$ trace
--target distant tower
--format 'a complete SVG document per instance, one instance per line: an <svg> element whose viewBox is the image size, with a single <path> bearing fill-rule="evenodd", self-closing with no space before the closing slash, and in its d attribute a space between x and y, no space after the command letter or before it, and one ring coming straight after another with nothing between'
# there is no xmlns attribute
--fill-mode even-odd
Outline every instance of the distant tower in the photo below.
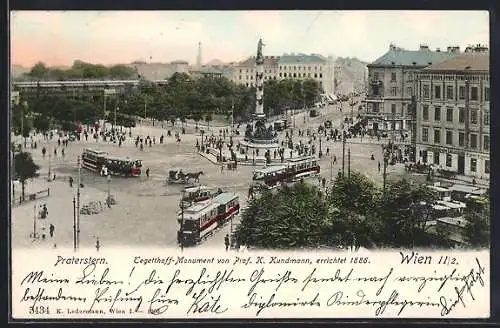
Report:
<svg viewBox="0 0 500 328"><path fill-rule="evenodd" d="M264 45L261 38L258 43L257 55L256 60L256 105L255 116L259 118L265 117L264 110L263 98L264 94L264 57L262 53L262 48Z"/></svg>
<svg viewBox="0 0 500 328"><path fill-rule="evenodd" d="M200 41L198 44L198 52L196 64L199 68L202 64L202 45Z"/></svg>

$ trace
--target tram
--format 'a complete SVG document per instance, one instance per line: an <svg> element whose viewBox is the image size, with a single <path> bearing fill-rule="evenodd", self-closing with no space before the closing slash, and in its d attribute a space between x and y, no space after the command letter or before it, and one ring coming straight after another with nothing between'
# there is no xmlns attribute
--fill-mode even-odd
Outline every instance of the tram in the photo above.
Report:
<svg viewBox="0 0 500 328"><path fill-rule="evenodd" d="M102 172L103 167L105 167L107 172L112 175L129 176L136 177L141 175L142 161L137 159L113 157L108 155L108 153L97 149L85 148L82 157L82 167L93 172Z"/></svg>
<svg viewBox="0 0 500 328"><path fill-rule="evenodd" d="M210 236L213 231L233 219L233 217L239 213L240 207L238 195L228 192L224 192L211 199L195 203L191 206L184 209L178 214L178 220L180 227L178 234L178 240L184 247L194 246Z"/></svg>
<svg viewBox="0 0 500 328"><path fill-rule="evenodd" d="M313 156L308 156L295 159L289 159L285 165L271 166L264 168L255 170L252 180L255 186L263 186L267 188L273 188L282 183L286 183L295 182L307 178L315 176L320 173L320 167L315 157Z"/></svg>

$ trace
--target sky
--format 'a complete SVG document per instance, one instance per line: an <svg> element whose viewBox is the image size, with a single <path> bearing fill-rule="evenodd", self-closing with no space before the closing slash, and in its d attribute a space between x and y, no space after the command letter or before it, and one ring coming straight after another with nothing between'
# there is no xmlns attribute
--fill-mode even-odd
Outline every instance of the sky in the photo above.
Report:
<svg viewBox="0 0 500 328"><path fill-rule="evenodd" d="M202 42L202 63L217 59L225 62L240 61L256 53L258 39L262 38L265 45L264 55L280 55L286 53L312 53L342 57L356 57L367 62L372 62L384 54L392 43L407 50L418 49L420 44L427 44L431 49L440 48L445 50L447 46L458 45L462 49L471 44L489 44L489 17L487 11L106 11L16 11L11 13L11 63L29 67L40 61L50 66L69 66L76 60L105 65L131 62L137 60L149 62L168 62L181 59L195 64L198 51L198 42Z"/></svg>

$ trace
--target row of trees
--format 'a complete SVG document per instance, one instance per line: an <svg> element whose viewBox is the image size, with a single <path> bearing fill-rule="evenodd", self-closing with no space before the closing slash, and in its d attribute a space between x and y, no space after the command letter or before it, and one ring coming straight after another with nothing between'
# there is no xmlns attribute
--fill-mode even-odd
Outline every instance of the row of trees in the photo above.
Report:
<svg viewBox="0 0 500 328"><path fill-rule="evenodd" d="M90 123L105 117L110 121L114 121L115 107L117 114L117 125L134 126L134 122L131 122L130 117L147 117L159 120L190 119L210 122L214 114L223 115L228 119L233 111L235 122L247 120L254 111L255 101L255 88L235 84L223 77L217 78L206 76L199 78L194 78L184 73L176 73L169 78L167 85L158 85L144 80L136 87L128 87L114 95L92 94L84 92L55 95L44 94L39 92L24 100L13 108L13 129L19 133L24 112L24 129L28 131L32 128L44 131L49 125L56 124L62 128L72 129L77 121ZM296 81L292 80L267 80L265 86L264 111L269 115L281 114L288 108L296 108L313 105L319 97L321 89L317 82L313 80Z"/></svg>
<svg viewBox="0 0 500 328"><path fill-rule="evenodd" d="M132 78L135 79L139 76L134 68L124 65L114 65L109 67L102 65L96 65L77 60L76 60L70 68L66 69L47 67L44 63L40 62L34 65L29 72L25 74L25 77L30 79L45 80L64 80L87 79L128 79Z"/></svg>
<svg viewBox="0 0 500 328"><path fill-rule="evenodd" d="M389 184L384 193L362 174L355 172L349 177L338 176L328 196L324 195L318 188L302 182L290 187L285 186L276 192L265 192L259 197L250 201L248 207L242 215L242 220L235 234L238 243L259 248L274 249L308 248L322 246L364 247L369 248L389 247L400 248L427 247L452 247L447 237L450 232L425 224L431 218L432 212L430 204L434 203L434 197L425 186L413 184L403 180ZM489 245L489 213L487 207L467 213L468 223L463 233L464 238L470 245L483 247Z"/></svg>

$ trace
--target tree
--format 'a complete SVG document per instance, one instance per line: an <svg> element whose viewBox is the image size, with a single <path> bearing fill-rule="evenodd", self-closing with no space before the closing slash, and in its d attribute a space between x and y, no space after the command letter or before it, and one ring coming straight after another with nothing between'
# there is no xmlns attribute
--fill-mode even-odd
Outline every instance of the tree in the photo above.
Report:
<svg viewBox="0 0 500 328"><path fill-rule="evenodd" d="M325 203L316 187L301 182L291 187L284 186L276 192L265 191L261 196L250 201L249 205L243 214L241 222L236 232L236 239L238 243L259 248L274 249L286 249L306 247L317 247L325 239L324 228L328 223L325 219L326 211Z"/></svg>
<svg viewBox="0 0 500 328"><path fill-rule="evenodd" d="M46 66L43 62L39 62L33 66L29 73L30 76L38 79L46 77L48 70Z"/></svg>
<svg viewBox="0 0 500 328"><path fill-rule="evenodd" d="M364 175L356 171L352 171L349 178L347 175L338 175L334 182L333 186L328 199L331 205L339 208L343 208L348 211L354 212L362 215L366 215L374 209L376 197L378 196L378 191L372 181L371 181Z"/></svg>
<svg viewBox="0 0 500 328"><path fill-rule="evenodd" d="M464 229L462 233L464 240L474 247L479 247L481 248L490 246L490 222L491 218L490 215L489 206L482 211L473 211L466 213L464 217L467 221Z"/></svg>
<svg viewBox="0 0 500 328"><path fill-rule="evenodd" d="M17 175L22 186L22 201L26 200L25 199L25 184L27 180L38 176L37 171L39 170L39 166L35 164L30 153L26 152L20 152L14 155L14 167L16 175Z"/></svg>

